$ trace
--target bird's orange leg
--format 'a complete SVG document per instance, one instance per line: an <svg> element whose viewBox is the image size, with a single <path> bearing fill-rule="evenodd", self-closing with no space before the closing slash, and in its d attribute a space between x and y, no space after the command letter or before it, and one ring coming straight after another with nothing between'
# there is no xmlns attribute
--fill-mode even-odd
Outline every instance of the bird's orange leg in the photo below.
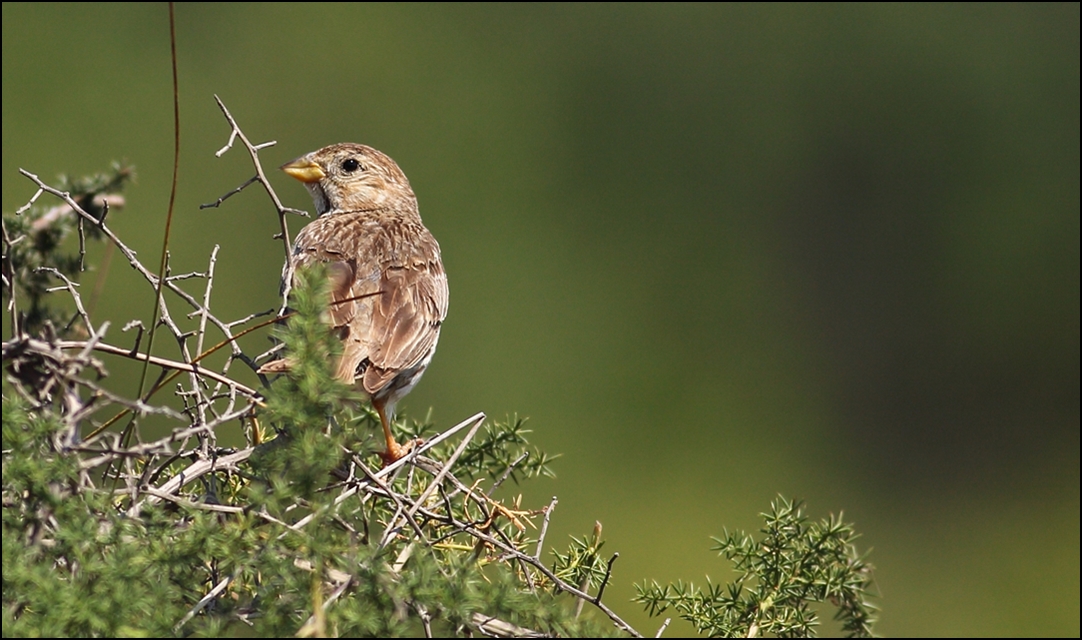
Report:
<svg viewBox="0 0 1082 640"><path fill-rule="evenodd" d="M385 467L406 456L412 449L415 443L412 441L403 446L397 443L391 431L390 424L385 409L384 402L373 400L373 405L377 412L380 418L384 432L386 441L386 451L379 454L383 461Z"/></svg>

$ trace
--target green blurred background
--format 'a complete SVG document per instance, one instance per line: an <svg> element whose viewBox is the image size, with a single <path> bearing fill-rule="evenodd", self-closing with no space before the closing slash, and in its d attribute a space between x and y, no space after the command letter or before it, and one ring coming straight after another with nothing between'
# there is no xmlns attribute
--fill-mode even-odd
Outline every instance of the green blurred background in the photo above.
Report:
<svg viewBox="0 0 1082 640"><path fill-rule="evenodd" d="M216 160L229 131L211 96L219 93L253 141L278 140L262 157L269 168L334 141L368 142L398 160L416 188L424 219L442 245L451 288L450 313L433 366L401 408L447 427L477 411L527 414L541 448L562 454L555 479L527 483L525 502L538 507L559 495L549 541L587 533L601 520L609 550L622 553L605 599L645 634L659 626L629 602L635 581L732 579L708 546L722 528L753 528L775 494L806 499L814 517L843 509L873 550L885 635L1079 635L1079 5L830 6L357 6L290 3L177 7L182 136L180 187L172 241L173 273L204 269L212 246L221 245L213 303L220 317L234 318L275 305L282 252L266 195L252 188L214 211L197 209L250 176L249 160L237 149ZM19 166L45 177L93 172L123 158L136 165L139 179L112 225L150 264L157 265L172 167L172 101L166 5L3 4L3 209L12 212L34 193ZM118 327L135 313L147 320L150 296L122 260L114 258L96 319L113 321L112 341L125 343ZM288 205L311 209L305 190L277 171L272 179ZM113 362L122 388L128 369Z"/></svg>

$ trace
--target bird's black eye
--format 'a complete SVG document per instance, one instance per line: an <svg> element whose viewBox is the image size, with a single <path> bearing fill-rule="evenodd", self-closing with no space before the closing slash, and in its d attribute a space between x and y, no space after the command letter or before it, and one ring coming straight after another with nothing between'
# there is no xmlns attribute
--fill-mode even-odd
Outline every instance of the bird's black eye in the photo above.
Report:
<svg viewBox="0 0 1082 640"><path fill-rule="evenodd" d="M353 158L348 158L343 161L341 166L343 171L346 173L352 173L358 170L358 169L363 170L364 168L357 159Z"/></svg>

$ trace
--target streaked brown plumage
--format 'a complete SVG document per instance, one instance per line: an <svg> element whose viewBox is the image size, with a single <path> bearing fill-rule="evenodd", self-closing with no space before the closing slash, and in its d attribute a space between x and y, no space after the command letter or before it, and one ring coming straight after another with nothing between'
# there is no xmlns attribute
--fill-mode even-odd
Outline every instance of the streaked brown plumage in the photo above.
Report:
<svg viewBox="0 0 1082 640"><path fill-rule="evenodd" d="M319 216L296 236L287 273L315 262L328 263L331 280L330 322L343 343L343 354L336 368L336 377L367 392L381 419L387 443L386 462L397 460L408 451L396 443L390 429L396 403L415 386L433 356L448 307L448 288L438 243L421 222L415 196L404 173L390 157L368 146L343 142L319 149L282 166L284 172L303 182L313 198Z"/></svg>

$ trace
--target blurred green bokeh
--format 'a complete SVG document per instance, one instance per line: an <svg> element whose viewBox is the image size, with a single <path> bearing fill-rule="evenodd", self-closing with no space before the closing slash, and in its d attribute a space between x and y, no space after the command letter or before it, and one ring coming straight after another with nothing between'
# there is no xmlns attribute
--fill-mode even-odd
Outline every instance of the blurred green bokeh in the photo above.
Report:
<svg viewBox="0 0 1082 640"><path fill-rule="evenodd" d="M528 414L541 448L562 454L556 479L525 486L526 502L539 506L559 495L550 542L605 524L606 549L622 553L605 599L644 633L659 626L628 601L635 580L729 580L707 537L727 527L754 528L775 493L805 498L815 517L843 508L874 552L885 635L1079 635L1079 5L575 6L380 6L289 4L179 6L177 12L182 134L181 182L171 246L174 273L204 269L213 245L220 245L213 304L223 318L236 318L275 304L282 255L274 213L264 194L250 189L216 210L198 210L251 175L249 162L239 149L215 159L229 131L211 96L220 95L253 141L278 140L262 157L268 168L331 142L364 141L396 158L415 186L425 221L442 244L451 290L451 310L433 366L401 408L447 427L475 412ZM124 158L137 166L139 179L112 225L150 264L157 265L172 168L172 101L166 5L3 4L3 209L12 212L34 193L20 166L45 178L89 173ZM96 316L118 328L134 313L149 318L151 297L121 260L113 260ZM306 192L284 175L275 175L279 192L292 207L311 208Z"/></svg>

